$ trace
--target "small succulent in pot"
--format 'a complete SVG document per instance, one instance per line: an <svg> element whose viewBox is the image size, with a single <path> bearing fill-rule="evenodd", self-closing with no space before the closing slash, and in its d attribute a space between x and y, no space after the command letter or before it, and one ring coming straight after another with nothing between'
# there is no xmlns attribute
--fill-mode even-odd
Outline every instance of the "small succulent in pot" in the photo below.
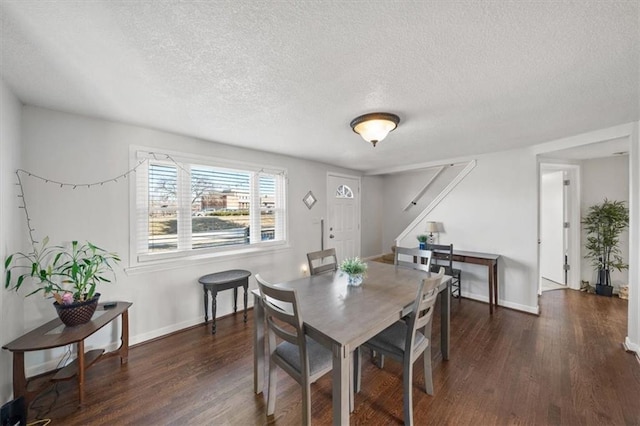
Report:
<svg viewBox="0 0 640 426"><path fill-rule="evenodd" d="M363 262L360 258L356 257L352 258L346 258L340 265L339 269L348 275L348 282L349 286L354 286L356 287L361 285L363 281L365 273L367 269L367 264Z"/></svg>
<svg viewBox="0 0 640 426"><path fill-rule="evenodd" d="M367 269L367 264L362 261L358 256L353 258L348 258L344 260L340 265L340 270L349 275L353 275L364 274Z"/></svg>
<svg viewBox="0 0 640 426"><path fill-rule="evenodd" d="M27 279L31 277L37 288L31 292L27 296L40 292L51 296L61 305L67 305L75 302L88 300L92 298L96 292L96 286L103 282L110 282L106 274L113 271L113 266L120 261L119 256L115 253L104 250L89 242L80 245L77 240L71 242L70 248L62 246L48 246L49 238L45 237L39 246L34 245L32 251L28 253L17 252L8 256L5 260L5 288L10 288L18 291ZM15 277L15 284L12 284Z"/></svg>

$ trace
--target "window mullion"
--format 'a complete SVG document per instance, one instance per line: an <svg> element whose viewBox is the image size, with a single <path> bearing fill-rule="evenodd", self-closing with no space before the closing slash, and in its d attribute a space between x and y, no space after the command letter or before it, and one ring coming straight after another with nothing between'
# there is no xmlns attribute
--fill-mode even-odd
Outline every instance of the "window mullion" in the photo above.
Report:
<svg viewBox="0 0 640 426"><path fill-rule="evenodd" d="M254 244L261 241L260 211L259 173L251 173L250 190L250 244Z"/></svg>
<svg viewBox="0 0 640 426"><path fill-rule="evenodd" d="M276 177L275 200L275 233L274 238L277 240L282 240L286 239L285 229L286 230L285 222L286 224L286 180L284 176L281 175Z"/></svg>
<svg viewBox="0 0 640 426"><path fill-rule="evenodd" d="M191 193L191 174L187 167L189 166L182 163L178 169L178 217L177 221L178 243L178 250L190 250L192 246Z"/></svg>

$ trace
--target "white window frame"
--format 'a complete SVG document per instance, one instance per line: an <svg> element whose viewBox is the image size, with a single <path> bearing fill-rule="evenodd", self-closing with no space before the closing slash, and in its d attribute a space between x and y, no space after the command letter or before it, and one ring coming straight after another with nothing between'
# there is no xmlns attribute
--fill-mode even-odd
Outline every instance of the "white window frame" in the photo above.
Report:
<svg viewBox="0 0 640 426"><path fill-rule="evenodd" d="M164 150L156 150L146 147L132 146L130 150L130 166L136 168L136 172L130 176L130 270L141 267L186 260L199 260L217 257L280 249L288 247L288 205L287 190L288 182L286 169L198 155ZM144 248L148 243L148 236L142 238L148 228L148 159L170 163L177 163L184 166L185 171L178 166L178 174L183 174L178 181L183 183L183 188L178 188L179 208L191 215L190 194L191 190L187 171L190 166L204 166L238 170L251 173L251 202L250 243L246 244L218 247L191 249L191 234L178 233L178 250L159 253L145 253ZM259 178L261 173L268 175L280 175L282 179L276 179L278 193L276 209L276 240L261 241L261 235L258 231L261 216L252 213L264 210L260 205Z"/></svg>

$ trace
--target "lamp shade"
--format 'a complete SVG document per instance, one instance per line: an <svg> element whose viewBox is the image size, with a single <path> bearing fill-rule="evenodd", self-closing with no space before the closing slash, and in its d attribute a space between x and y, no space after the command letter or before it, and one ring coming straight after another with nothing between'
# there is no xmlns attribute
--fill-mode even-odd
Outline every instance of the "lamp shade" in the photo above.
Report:
<svg viewBox="0 0 640 426"><path fill-rule="evenodd" d="M396 128L400 120L397 115L388 113L370 113L358 117L352 120L350 125L354 132L360 134L364 140L372 143L375 148L376 143L382 140L392 131Z"/></svg>
<svg viewBox="0 0 640 426"><path fill-rule="evenodd" d="M426 223L426 231L430 233L438 232L438 226L437 222L430 221Z"/></svg>

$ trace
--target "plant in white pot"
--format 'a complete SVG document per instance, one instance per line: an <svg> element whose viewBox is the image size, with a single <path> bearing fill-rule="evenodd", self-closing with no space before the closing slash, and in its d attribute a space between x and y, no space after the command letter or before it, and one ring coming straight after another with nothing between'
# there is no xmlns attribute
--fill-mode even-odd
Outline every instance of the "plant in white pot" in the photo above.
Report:
<svg viewBox="0 0 640 426"><path fill-rule="evenodd" d="M605 199L603 203L591 206L582 221L584 228L587 233L587 240L585 246L587 253L584 257L591 260L592 264L597 270L596 294L611 296L613 289L611 284L610 273L612 269L623 270L629 267L622 259L619 244L619 236L629 223L629 211L622 201L610 201Z"/></svg>
<svg viewBox="0 0 640 426"><path fill-rule="evenodd" d="M358 286L362 284L364 277L364 275L367 269L367 264L357 257L345 259L340 265L339 269L348 275L348 284L351 286Z"/></svg>
<svg viewBox="0 0 640 426"><path fill-rule="evenodd" d="M37 288L26 295L28 296L41 292L46 296L52 296L55 300L54 305L62 321L67 325L77 325L90 320L97 305L100 293L95 292L99 283L108 282L107 273L113 273L113 265L119 262L120 258L116 253L108 252L89 242L80 245L77 241L72 241L70 247L58 246L48 246L49 240L46 236L39 247L34 245L32 251L28 253L19 252L9 255L5 260L5 288L10 288L18 291L29 278Z"/></svg>

